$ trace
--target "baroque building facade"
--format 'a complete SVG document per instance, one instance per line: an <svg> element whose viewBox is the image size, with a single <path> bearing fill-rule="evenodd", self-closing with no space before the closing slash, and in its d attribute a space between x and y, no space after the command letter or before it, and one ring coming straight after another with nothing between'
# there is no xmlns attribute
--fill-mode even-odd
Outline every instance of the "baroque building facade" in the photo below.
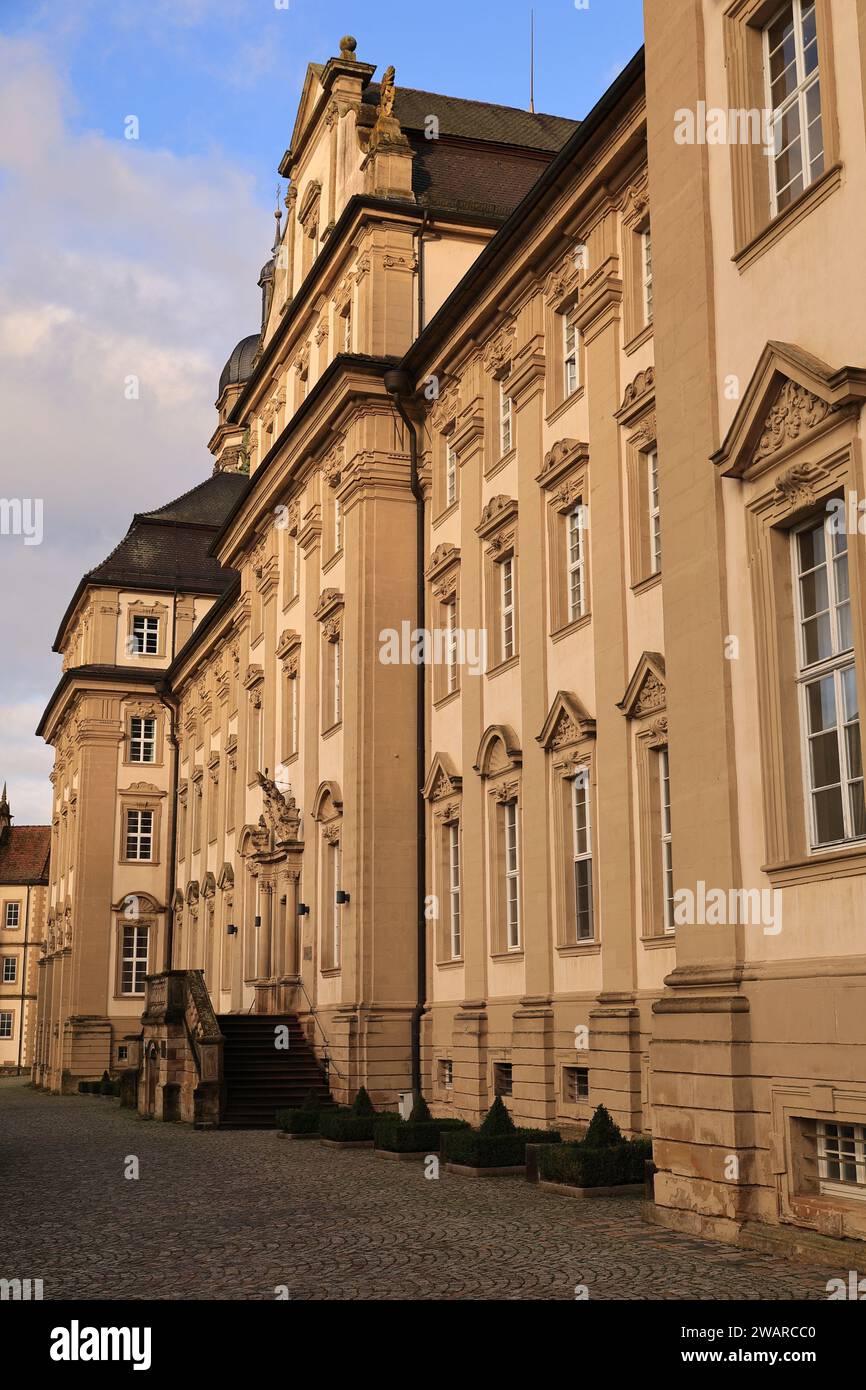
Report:
<svg viewBox="0 0 866 1390"><path fill-rule="evenodd" d="M477 1120L498 1093L524 1124L583 1124L602 1102L626 1131L654 1137L656 1220L730 1240L817 1239L866 1235L866 1081L860 917L866 839L857 698L863 677L861 404L865 385L857 248L843 233L863 200L866 5L694 1L647 10L647 44L580 123L395 87L343 41L339 57L309 68L283 173L288 214L261 275L262 330L238 343L220 380L214 478L179 501L181 531L202 509L206 535L183 575L182 629L164 571L98 570L83 583L57 639L69 665L41 726L58 750L57 815L73 815L75 849L55 848L35 1076L45 1085L128 1065L143 1111L218 1123L226 1095L220 1015L295 1016L342 1100L364 1085L381 1104L420 1087L437 1110ZM155 652L122 644L136 606L165 608ZM142 785L124 763L145 719L161 752ZM126 862L150 826L152 851Z"/></svg>
<svg viewBox="0 0 866 1390"><path fill-rule="evenodd" d="M37 1015L37 960L44 940L47 914L50 843L50 828L42 825L14 825L5 782L0 802L0 1073L19 1073L32 1066Z"/></svg>

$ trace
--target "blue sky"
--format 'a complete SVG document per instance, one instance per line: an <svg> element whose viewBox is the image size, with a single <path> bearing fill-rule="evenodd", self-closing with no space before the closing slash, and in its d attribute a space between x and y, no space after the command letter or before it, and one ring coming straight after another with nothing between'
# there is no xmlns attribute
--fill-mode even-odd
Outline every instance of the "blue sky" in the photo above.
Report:
<svg viewBox="0 0 866 1390"><path fill-rule="evenodd" d="M218 372L236 341L258 327L261 297L255 281L272 243L277 164L289 141L307 63L337 54L342 34L356 35L358 57L379 67L395 64L397 84L526 107L529 87L529 4L443 1L432 5L284 0L0 0L0 367L3 496L44 500L44 540L37 546L0 534L0 592L17 600L0 605L0 642L8 655L0 681L0 780L8 780L13 812L20 824L49 819L51 751L33 736L39 716L60 675L59 658L49 650L60 619L82 573L101 561L125 534L133 512L158 506L208 477ZM642 43L641 0L592 0L582 9L571 0L538 0L536 14L536 110L574 117L584 115ZM123 388L130 373L141 381L140 399L129 401ZM124 139L124 121L138 118L139 140Z"/></svg>

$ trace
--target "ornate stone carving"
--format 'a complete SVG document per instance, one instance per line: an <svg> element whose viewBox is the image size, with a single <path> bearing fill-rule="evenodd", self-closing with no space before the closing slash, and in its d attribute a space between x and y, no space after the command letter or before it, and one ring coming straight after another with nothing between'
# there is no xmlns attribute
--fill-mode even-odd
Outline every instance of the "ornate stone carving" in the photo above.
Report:
<svg viewBox="0 0 866 1390"><path fill-rule="evenodd" d="M792 510L797 508L815 505L816 497L814 484L825 475L826 470L815 464L795 464L788 468L775 483L774 492L774 501Z"/></svg>
<svg viewBox="0 0 866 1390"><path fill-rule="evenodd" d="M787 443L798 438L802 433L813 429L837 409L790 379L784 382L775 403L767 415L762 433L755 452L754 461L758 462L780 449Z"/></svg>
<svg viewBox="0 0 866 1390"><path fill-rule="evenodd" d="M654 390L654 366L650 366L639 372L626 388L620 410L626 410L644 395Z"/></svg>
<svg viewBox="0 0 866 1390"><path fill-rule="evenodd" d="M575 250L565 255L549 274L545 283L544 293L549 302L555 306L568 296L577 291L580 277L580 269L577 262Z"/></svg>
<svg viewBox="0 0 866 1390"><path fill-rule="evenodd" d="M665 706L666 700L666 694L664 684L651 670L645 677L641 686L637 701L634 707L634 715L641 716Z"/></svg>
<svg viewBox="0 0 866 1390"><path fill-rule="evenodd" d="M485 370L491 375L497 375L514 358L516 343L515 328L513 322L507 322L485 345L482 352L482 360Z"/></svg>
<svg viewBox="0 0 866 1390"><path fill-rule="evenodd" d="M290 792L286 795L281 792L274 781L260 771L257 775L257 781L263 792L263 814L266 825L274 832L275 841L297 840L300 824L300 814L295 799Z"/></svg>

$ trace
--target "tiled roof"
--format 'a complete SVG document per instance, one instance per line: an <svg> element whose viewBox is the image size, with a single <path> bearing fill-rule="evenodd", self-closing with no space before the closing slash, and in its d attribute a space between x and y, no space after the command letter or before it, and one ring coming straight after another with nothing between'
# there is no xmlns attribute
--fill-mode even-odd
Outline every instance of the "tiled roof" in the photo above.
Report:
<svg viewBox="0 0 866 1390"><path fill-rule="evenodd" d="M540 113L531 113L523 109L407 88L397 84L395 91L394 113L404 131L424 131L427 118L434 114L439 122L439 136L450 136L545 151L551 154L557 152L580 123L572 119ZM362 98L364 103L375 107L379 100L379 83L371 83L365 88Z"/></svg>
<svg viewBox="0 0 866 1390"><path fill-rule="evenodd" d="M495 151L453 141L428 141L423 138L412 140L415 152L413 164L413 191L419 204L440 211L462 212L504 221L540 176L547 164L549 157L519 153L504 146Z"/></svg>
<svg viewBox="0 0 866 1390"><path fill-rule="evenodd" d="M48 880L51 830L49 826L8 826L0 837L0 885L11 884L46 884Z"/></svg>

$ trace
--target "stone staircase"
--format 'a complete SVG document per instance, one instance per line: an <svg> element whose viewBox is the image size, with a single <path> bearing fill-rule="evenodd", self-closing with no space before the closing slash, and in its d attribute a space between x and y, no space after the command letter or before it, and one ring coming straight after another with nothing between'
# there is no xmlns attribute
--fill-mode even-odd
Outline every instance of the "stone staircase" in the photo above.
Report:
<svg viewBox="0 0 866 1390"><path fill-rule="evenodd" d="M332 1103L325 1075L295 1015L226 1014L218 1017L219 1028L225 1039L223 1055L223 1077L225 1089L225 1104L220 1120L220 1128L266 1129L275 1127L275 1112L279 1109L300 1108L311 1090L317 1093L323 1106ZM275 1047L277 1028L288 1028L288 1049Z"/></svg>

